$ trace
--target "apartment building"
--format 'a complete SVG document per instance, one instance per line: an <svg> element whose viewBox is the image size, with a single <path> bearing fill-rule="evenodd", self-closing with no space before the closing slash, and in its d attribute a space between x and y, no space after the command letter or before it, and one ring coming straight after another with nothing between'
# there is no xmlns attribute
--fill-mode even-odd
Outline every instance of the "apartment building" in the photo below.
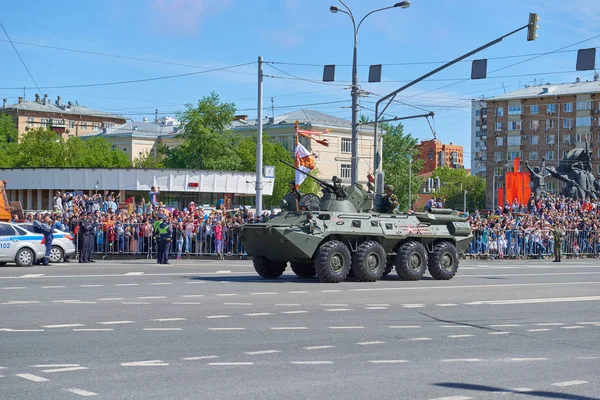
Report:
<svg viewBox="0 0 600 400"><path fill-rule="evenodd" d="M424 161L424 165L420 172L422 174L430 173L439 167L448 167L456 169L464 168L464 151L462 146L454 145L453 143L445 144L438 140L427 140L421 142L417 147L420 153L420 159Z"/></svg>
<svg viewBox="0 0 600 400"><path fill-rule="evenodd" d="M471 173L478 176L485 177L486 173L487 149L487 139L488 127L487 123L488 115L486 102L481 100L473 100L471 110Z"/></svg>
<svg viewBox="0 0 600 400"><path fill-rule="evenodd" d="M105 128L110 128L127 122L125 117L81 106L70 101L65 104L59 95L53 103L46 93L43 98L37 93L33 101L26 100L20 96L16 104L8 105L8 100L4 98L0 114L12 115L19 133L19 140L28 130L45 126L55 132L62 134L65 139L72 136L81 136Z"/></svg>
<svg viewBox="0 0 600 400"><path fill-rule="evenodd" d="M592 81L583 81L578 78L574 83L553 85L549 84L530 86L508 93L487 100L487 119L488 133L486 143L487 150L486 173L487 189L486 204L489 209L495 206L495 194L498 188L504 186L504 173L512 171L513 160L518 157L523 161L528 160L531 166L538 166L545 157L547 167L556 166L568 151L577 148L584 148L587 143L594 156L593 165L593 174L600 174L600 143L599 128L600 106L600 82L597 73ZM546 185L547 192L556 192L560 190L559 183L554 179L548 179ZM522 163L521 171L526 167Z"/></svg>

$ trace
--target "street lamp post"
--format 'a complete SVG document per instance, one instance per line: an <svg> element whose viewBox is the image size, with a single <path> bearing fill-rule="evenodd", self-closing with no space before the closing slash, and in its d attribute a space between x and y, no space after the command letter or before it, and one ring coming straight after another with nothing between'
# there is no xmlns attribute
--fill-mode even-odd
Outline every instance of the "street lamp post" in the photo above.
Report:
<svg viewBox="0 0 600 400"><path fill-rule="evenodd" d="M407 8L411 5L409 0L402 1L390 6L374 10L368 13L356 24L352 11L343 0L339 0L346 10L343 10L336 6L331 6L329 10L333 13L341 12L348 15L353 23L354 33L353 64L352 62L352 87L351 91L352 99L352 134L351 157L351 185L358 183L358 139L359 117L359 112L358 101L359 91L357 67L357 56L358 32L363 21L370 15L377 12L398 7L403 8Z"/></svg>

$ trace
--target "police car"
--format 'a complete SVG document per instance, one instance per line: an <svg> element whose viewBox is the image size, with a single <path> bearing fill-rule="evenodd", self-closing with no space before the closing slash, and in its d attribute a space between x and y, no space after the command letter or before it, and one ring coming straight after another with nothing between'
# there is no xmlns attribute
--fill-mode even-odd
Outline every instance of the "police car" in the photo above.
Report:
<svg viewBox="0 0 600 400"><path fill-rule="evenodd" d="M20 266L31 266L36 260L44 258L45 254L45 249L44 238L42 234L34 234L18 226L8 223L0 222L0 265L4 265L9 262L13 262Z"/></svg>
<svg viewBox="0 0 600 400"><path fill-rule="evenodd" d="M76 253L76 249L74 245L74 236L68 233L55 229L53 232L53 240L50 255L50 263L56 263L61 262ZM32 223L24 223L16 225L30 232L35 233Z"/></svg>

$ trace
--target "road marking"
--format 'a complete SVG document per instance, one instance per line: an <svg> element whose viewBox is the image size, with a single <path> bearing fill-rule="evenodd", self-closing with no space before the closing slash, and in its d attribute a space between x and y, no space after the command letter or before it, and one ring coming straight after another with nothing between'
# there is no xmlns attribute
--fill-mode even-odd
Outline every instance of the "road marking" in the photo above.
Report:
<svg viewBox="0 0 600 400"><path fill-rule="evenodd" d="M563 323L537 323L534 325L541 326L563 326L567 324Z"/></svg>
<svg viewBox="0 0 600 400"><path fill-rule="evenodd" d="M600 357L594 356L590 356L588 357L577 357L577 359L583 360L600 359Z"/></svg>
<svg viewBox="0 0 600 400"><path fill-rule="evenodd" d="M160 282L156 283L150 283L150 285L172 285L172 283L168 282Z"/></svg>
<svg viewBox="0 0 600 400"><path fill-rule="evenodd" d="M125 299L120 297L118 298L102 298L96 299L99 301L112 301L123 300Z"/></svg>
<svg viewBox="0 0 600 400"><path fill-rule="evenodd" d="M494 325L488 325L488 327L498 328L505 327L519 327L522 325L518 324L498 324Z"/></svg>
<svg viewBox="0 0 600 400"><path fill-rule="evenodd" d="M548 359L546 358L509 358L510 361L524 362L533 361L545 361Z"/></svg>
<svg viewBox="0 0 600 400"><path fill-rule="evenodd" d="M41 286L42 289L53 289L60 288L64 288L67 286Z"/></svg>
<svg viewBox="0 0 600 400"><path fill-rule="evenodd" d="M334 364L334 362L332 361L292 361L289 363L296 365L321 365Z"/></svg>
<svg viewBox="0 0 600 400"><path fill-rule="evenodd" d="M184 295L180 297L184 298L196 298L205 297L205 295Z"/></svg>
<svg viewBox="0 0 600 400"><path fill-rule="evenodd" d="M449 335L446 337L451 338L462 338L473 337L476 335L466 334L462 334L458 335Z"/></svg>
<svg viewBox="0 0 600 400"><path fill-rule="evenodd" d="M62 390L64 390L72 393L75 394L86 397L95 396L99 395L96 393L81 389L77 388L66 388Z"/></svg>
<svg viewBox="0 0 600 400"><path fill-rule="evenodd" d="M275 295L278 293L276 292L256 292L252 293L249 294L253 295Z"/></svg>
<svg viewBox="0 0 600 400"><path fill-rule="evenodd" d="M338 312L351 311L354 309L344 308L337 308L333 309L326 309L323 311L332 312Z"/></svg>
<svg viewBox="0 0 600 400"><path fill-rule="evenodd" d="M230 316L229 315L213 315L209 316L206 316L206 318L211 319L228 318L230 318Z"/></svg>
<svg viewBox="0 0 600 400"><path fill-rule="evenodd" d="M108 331L112 331L115 329L109 328L82 328L80 329L74 329L71 331L76 332L99 332Z"/></svg>
<svg viewBox="0 0 600 400"><path fill-rule="evenodd" d="M11 332L42 332L45 330L43 329L0 329L0 331Z"/></svg>
<svg viewBox="0 0 600 400"><path fill-rule="evenodd" d="M7 290L17 290L26 289L26 287L2 287L2 289Z"/></svg>
<svg viewBox="0 0 600 400"><path fill-rule="evenodd" d="M551 331L551 329L545 328L541 328L537 329L532 329L526 330L529 332L544 332Z"/></svg>
<svg viewBox="0 0 600 400"><path fill-rule="evenodd" d="M264 312L260 312L256 313L247 313L242 315L249 316L262 316L273 315L272 313Z"/></svg>
<svg viewBox="0 0 600 400"><path fill-rule="evenodd" d="M439 304L435 304L438 306L442 307L446 307L457 306L457 304L453 303L443 303Z"/></svg>
<svg viewBox="0 0 600 400"><path fill-rule="evenodd" d="M434 339L427 337L418 337L416 338L410 338L404 339L401 341L430 341Z"/></svg>
<svg viewBox="0 0 600 400"><path fill-rule="evenodd" d="M208 363L209 366L250 366L254 364L253 362L217 362L213 363Z"/></svg>
<svg viewBox="0 0 600 400"><path fill-rule="evenodd" d="M347 304L341 303L335 304L336 303L332 304L321 304L322 307L345 307L349 305Z"/></svg>
<svg viewBox="0 0 600 400"><path fill-rule="evenodd" d="M308 291L291 291L287 293L291 294L302 294L311 293Z"/></svg>
<svg viewBox="0 0 600 400"><path fill-rule="evenodd" d="M57 325L45 325L41 327L48 328L62 328L75 327L79 327L86 326L83 324L61 324Z"/></svg>
<svg viewBox="0 0 600 400"><path fill-rule="evenodd" d="M470 305L504 305L527 304L552 303L571 302L596 301L600 301L600 296L586 296L584 297L574 297L552 298L523 299L494 300L488 301L478 301L465 303L463 304Z"/></svg>
<svg viewBox="0 0 600 400"><path fill-rule="evenodd" d="M446 397L443 397L431 399L429 400L469 400L473 399L471 397L463 396L450 396Z"/></svg>
<svg viewBox="0 0 600 400"><path fill-rule="evenodd" d="M218 358L218 356L212 355L208 356L204 356L188 357L182 358L182 360L187 361L195 361L207 359L213 359Z"/></svg>
<svg viewBox="0 0 600 400"><path fill-rule="evenodd" d="M511 334L514 332L501 331L499 332L488 332L489 335L506 335Z"/></svg>
<svg viewBox="0 0 600 400"><path fill-rule="evenodd" d="M233 327L229 328L208 328L208 330L213 331L241 331L246 329L244 328L236 327Z"/></svg>
<svg viewBox="0 0 600 400"><path fill-rule="evenodd" d="M180 331L183 329L181 328L145 328L142 330L147 331Z"/></svg>
<svg viewBox="0 0 600 400"><path fill-rule="evenodd" d="M48 373L62 372L66 372L80 370L84 370L89 369L86 367L76 366L74 367L67 367L63 368L49 369L43 370L43 372Z"/></svg>
<svg viewBox="0 0 600 400"><path fill-rule="evenodd" d="M104 285L98 284L92 284L88 285L79 285L79 287L84 288L101 287L105 286Z"/></svg>
<svg viewBox="0 0 600 400"><path fill-rule="evenodd" d="M136 297L141 300L152 299L164 299L167 297L165 296L145 296L141 297Z"/></svg>
<svg viewBox="0 0 600 400"><path fill-rule="evenodd" d="M34 375L30 374L16 374L16 376L32 381L37 383L42 382L49 381L48 379Z"/></svg>
<svg viewBox="0 0 600 400"><path fill-rule="evenodd" d="M565 326L561 327L561 329L581 329L586 327L583 326Z"/></svg>
<svg viewBox="0 0 600 400"><path fill-rule="evenodd" d="M260 355L269 354L280 353L280 351L276 350L265 350L263 351L245 352L245 354L250 355Z"/></svg>
<svg viewBox="0 0 600 400"><path fill-rule="evenodd" d="M308 313L308 311L300 310L295 310L291 311L283 311L280 313L285 314L299 314Z"/></svg>
<svg viewBox="0 0 600 400"><path fill-rule="evenodd" d="M445 359L439 360L442 362L480 362L483 360L479 359L469 359L465 358L467 359Z"/></svg>
<svg viewBox="0 0 600 400"><path fill-rule="evenodd" d="M241 306L251 306L254 304L250 303L224 303L224 305L228 305Z"/></svg>
<svg viewBox="0 0 600 400"><path fill-rule="evenodd" d="M414 329L421 328L421 326L405 325L407 326L388 326L388 328L393 329Z"/></svg>
<svg viewBox="0 0 600 400"><path fill-rule="evenodd" d="M192 282L185 282L185 284L203 284L208 282L206 281L196 281Z"/></svg>
<svg viewBox="0 0 600 400"><path fill-rule="evenodd" d="M269 329L274 330L307 330L310 328L298 326L296 327L272 327Z"/></svg>
<svg viewBox="0 0 600 400"><path fill-rule="evenodd" d="M365 310L388 310L389 308L390 307L378 306L367 306L369 307L364 307Z"/></svg>
<svg viewBox="0 0 600 400"><path fill-rule="evenodd" d="M227 293L223 294L217 294L216 296L222 297L229 296L237 296L240 294L230 293Z"/></svg>
<svg viewBox="0 0 600 400"><path fill-rule="evenodd" d="M403 363L407 363L410 361L406 360L370 360L367 362L375 364L392 364Z"/></svg>
<svg viewBox="0 0 600 400"><path fill-rule="evenodd" d="M118 287L131 286L137 286L140 284L131 283L129 284L116 284L114 285Z"/></svg>
<svg viewBox="0 0 600 400"><path fill-rule="evenodd" d="M126 367L143 367L150 366L148 367L159 366L167 366L170 364L160 360L150 360L148 361L144 361L128 362L122 363L119 365Z"/></svg>
<svg viewBox="0 0 600 400"><path fill-rule="evenodd" d="M512 388L514 389L509 389L513 392L517 392L522 393L531 392L535 390L536 389L528 388Z"/></svg>
<svg viewBox="0 0 600 400"><path fill-rule="evenodd" d="M362 326L330 326L329 329L363 329L366 327Z"/></svg>
<svg viewBox="0 0 600 400"><path fill-rule="evenodd" d="M381 341L372 341L370 342L359 342L355 344L360 345L371 345L380 344L384 344L387 342Z"/></svg>
<svg viewBox="0 0 600 400"><path fill-rule="evenodd" d="M562 387L566 387L571 386L584 384L588 383L587 381L577 380L573 381L567 381L554 383L552 384L553 386Z"/></svg>
<svg viewBox="0 0 600 400"><path fill-rule="evenodd" d="M28 274L24 275L18 277L20 278L36 278L44 276L46 274Z"/></svg>
<svg viewBox="0 0 600 400"><path fill-rule="evenodd" d="M366 304L366 306L379 307L390 307L390 304Z"/></svg>
<svg viewBox="0 0 600 400"><path fill-rule="evenodd" d="M127 272L129 273L125 273L124 275L129 276L137 276L142 275L145 273L143 272Z"/></svg>
<svg viewBox="0 0 600 400"><path fill-rule="evenodd" d="M586 282L556 282L534 283L524 283L502 284L474 285L439 286L403 287L366 288L354 289L350 289L350 291L362 292L377 291L402 291L425 290L454 290L459 289L496 288L519 287L551 286L576 285L580 286L583 285L595 285L600 284L600 281L594 282L584 281ZM519 276L525 276L521 274L516 274ZM533 274L537 277L541 275ZM580 273L587 275L588 273ZM485 277L489 277L489 275L485 275ZM499 275L503 277L507 275Z"/></svg>
<svg viewBox="0 0 600 400"><path fill-rule="evenodd" d="M2 303L0 304L7 305L11 305L28 304L37 304L41 302L37 301L10 301L8 302Z"/></svg>
<svg viewBox="0 0 600 400"><path fill-rule="evenodd" d="M184 321L187 319L185 318L178 317L174 318L164 318L154 319L151 321L159 322L163 322L180 321Z"/></svg>
<svg viewBox="0 0 600 400"><path fill-rule="evenodd" d="M98 322L98 324L109 325L126 324L136 323L136 321L106 321L104 322Z"/></svg>
<svg viewBox="0 0 600 400"><path fill-rule="evenodd" d="M403 304L402 307L407 308L422 308L426 306L423 304Z"/></svg>
<svg viewBox="0 0 600 400"><path fill-rule="evenodd" d="M199 305L202 303L198 302L173 302L170 304L175 305Z"/></svg>
<svg viewBox="0 0 600 400"><path fill-rule="evenodd" d="M215 274L229 274L233 271L229 270L218 270L220 271L216 271Z"/></svg>
<svg viewBox="0 0 600 400"><path fill-rule="evenodd" d="M596 325L600 324L600 322L577 322L577 324L584 325Z"/></svg>
<svg viewBox="0 0 600 400"><path fill-rule="evenodd" d="M57 368L74 367L78 367L81 365L79 364L42 364L40 365L34 365L31 367L36 368Z"/></svg>

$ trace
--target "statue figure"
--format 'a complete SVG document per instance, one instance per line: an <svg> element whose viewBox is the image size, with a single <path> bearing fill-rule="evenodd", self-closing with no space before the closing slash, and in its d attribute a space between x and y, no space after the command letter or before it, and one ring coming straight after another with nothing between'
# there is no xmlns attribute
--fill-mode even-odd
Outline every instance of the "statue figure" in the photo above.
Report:
<svg viewBox="0 0 600 400"><path fill-rule="evenodd" d="M545 169L555 178L567 184L560 193L568 197L578 199L585 199L589 198L596 200L598 196L597 188L600 187L593 176L592 169L592 154L588 150L586 142L586 149L574 149L569 151L560 162L557 168L551 167Z"/></svg>
<svg viewBox="0 0 600 400"><path fill-rule="evenodd" d="M544 156L542 159L541 167L534 167L533 169L529 166L528 161L525 161L525 165L530 174L530 178L532 183L532 188L536 199L542 196L543 193L545 193L545 178L552 175L546 172L545 162L546 158Z"/></svg>

